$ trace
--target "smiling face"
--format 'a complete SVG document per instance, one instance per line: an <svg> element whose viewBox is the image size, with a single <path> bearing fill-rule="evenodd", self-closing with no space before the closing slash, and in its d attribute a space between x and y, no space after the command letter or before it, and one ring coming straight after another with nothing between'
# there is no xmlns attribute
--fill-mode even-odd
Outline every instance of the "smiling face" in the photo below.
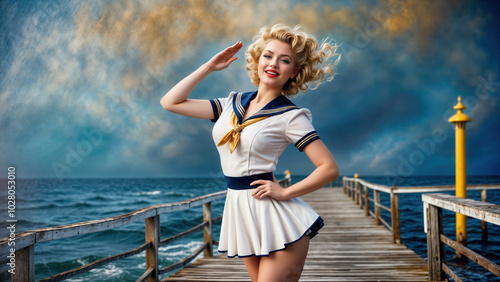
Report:
<svg viewBox="0 0 500 282"><path fill-rule="evenodd" d="M298 71L298 70L295 66L295 62L292 49L289 43L274 39L268 42L259 58L258 67L258 75L260 79L259 89L262 86L281 89L289 79L295 77Z"/></svg>

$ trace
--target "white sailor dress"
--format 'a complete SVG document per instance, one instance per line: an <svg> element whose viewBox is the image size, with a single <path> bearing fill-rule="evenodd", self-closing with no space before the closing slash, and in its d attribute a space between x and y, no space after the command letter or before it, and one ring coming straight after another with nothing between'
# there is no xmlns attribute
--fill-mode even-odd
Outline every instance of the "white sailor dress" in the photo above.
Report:
<svg viewBox="0 0 500 282"><path fill-rule="evenodd" d="M231 154L228 143L218 147L223 172L226 179L228 190L223 215L219 244L218 248L219 252L227 252L228 257L268 256L270 253L281 250L305 236L313 237L324 224L322 219L312 208L299 198L295 198L285 201L280 201L267 197L260 200L250 196L256 188L248 185L257 179L272 180L272 174L276 168L278 158L290 143L294 144L301 152L310 142L320 138L311 123L312 118L309 110L299 108L283 95L273 100L249 119L264 116L269 116L262 120L247 126L240 133L240 140L235 150ZM257 92L239 93L232 92L228 97L210 100L214 113L213 139L217 144L226 133L233 129L230 119L233 111L241 124L246 109L252 99L256 96Z"/></svg>

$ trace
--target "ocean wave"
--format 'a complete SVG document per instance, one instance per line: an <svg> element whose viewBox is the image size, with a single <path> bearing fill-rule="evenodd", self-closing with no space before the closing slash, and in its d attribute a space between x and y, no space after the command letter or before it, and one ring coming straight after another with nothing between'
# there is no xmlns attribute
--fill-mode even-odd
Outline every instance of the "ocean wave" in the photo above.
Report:
<svg viewBox="0 0 500 282"><path fill-rule="evenodd" d="M123 270L115 265L113 264L109 264L103 267L91 270L90 272L93 273L97 274L100 277L112 278L118 276L123 273Z"/></svg>
<svg viewBox="0 0 500 282"><path fill-rule="evenodd" d="M172 244L159 248L158 251L159 257L162 259L172 260L180 259L184 258L192 253L204 244L200 241L191 241L185 244ZM140 257L145 257L145 251L135 256Z"/></svg>
<svg viewBox="0 0 500 282"><path fill-rule="evenodd" d="M178 192L174 191L172 191L165 193L166 196L170 196L183 197L195 197L195 194L193 193Z"/></svg>
<svg viewBox="0 0 500 282"><path fill-rule="evenodd" d="M191 198L197 196L193 193L182 192L174 191L169 191L164 193L163 191L158 190L155 190L151 191L144 191L136 193L135 195L140 196L146 196L163 195L169 197L189 197Z"/></svg>
<svg viewBox="0 0 500 282"><path fill-rule="evenodd" d="M91 270L87 273L78 277L70 278L64 281L78 282L89 281L98 281L109 280L120 277L125 271L120 267L119 267L112 263ZM83 260L78 260L79 263ZM84 265L86 264L81 264Z"/></svg>
<svg viewBox="0 0 500 282"><path fill-rule="evenodd" d="M138 195L158 195L162 193L162 191L158 191L159 190L155 191L146 191L138 193Z"/></svg>
<svg viewBox="0 0 500 282"><path fill-rule="evenodd" d="M71 208L87 208L100 205L101 204L96 204L90 203L85 200L85 201L76 202L63 204L57 203L38 203L40 204L33 203L27 206L26 206L22 208L28 210L37 209L37 210L44 209L50 209Z"/></svg>
<svg viewBox="0 0 500 282"><path fill-rule="evenodd" d="M102 203L91 202L87 200L77 202L61 203L50 202L52 203L42 202L30 202L22 206L22 210L52 210L56 209L79 208L89 208L102 205ZM0 209L1 212L5 209Z"/></svg>
<svg viewBox="0 0 500 282"><path fill-rule="evenodd" d="M90 201L99 202L107 201L110 199L105 197L104 197L100 195L96 196L94 196L87 199L86 200L86 201Z"/></svg>
<svg viewBox="0 0 500 282"><path fill-rule="evenodd" d="M158 251L159 251L159 255L163 256L166 258L183 258L189 255L200 247L203 243L200 241L190 241L189 243L185 244L176 244L176 245L160 247Z"/></svg>

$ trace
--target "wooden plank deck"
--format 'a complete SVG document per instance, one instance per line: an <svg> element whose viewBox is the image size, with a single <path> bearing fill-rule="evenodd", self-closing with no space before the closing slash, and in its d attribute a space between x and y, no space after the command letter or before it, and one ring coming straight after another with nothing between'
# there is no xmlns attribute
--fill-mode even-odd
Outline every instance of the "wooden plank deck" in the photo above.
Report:
<svg viewBox="0 0 500 282"><path fill-rule="evenodd" d="M428 267L426 261L403 245L392 244L392 233L384 227L375 225L373 218L368 216L339 188L324 188L301 197L322 216L325 222L325 226L311 242L308 257L300 281L428 281ZM231 259L222 254L211 258L200 259L162 281L250 281L242 259L235 258Z"/></svg>

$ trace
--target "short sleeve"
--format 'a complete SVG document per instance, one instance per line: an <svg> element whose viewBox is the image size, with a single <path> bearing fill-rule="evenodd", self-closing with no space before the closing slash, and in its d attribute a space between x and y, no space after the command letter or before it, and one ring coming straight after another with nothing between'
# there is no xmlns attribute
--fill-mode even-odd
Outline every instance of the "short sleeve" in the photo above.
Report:
<svg viewBox="0 0 500 282"><path fill-rule="evenodd" d="M216 122L222 113L223 110L226 106L232 99L236 92L231 92L228 97L224 98L220 98L209 100L211 104L214 115L214 119L211 119L212 122Z"/></svg>
<svg viewBox="0 0 500 282"><path fill-rule="evenodd" d="M310 111L307 109L300 109L298 110L294 110L292 115L288 122L286 130L286 137L289 142L295 145L295 146L299 151L303 151L306 146L313 141L320 138L314 128L312 124L312 117Z"/></svg>

